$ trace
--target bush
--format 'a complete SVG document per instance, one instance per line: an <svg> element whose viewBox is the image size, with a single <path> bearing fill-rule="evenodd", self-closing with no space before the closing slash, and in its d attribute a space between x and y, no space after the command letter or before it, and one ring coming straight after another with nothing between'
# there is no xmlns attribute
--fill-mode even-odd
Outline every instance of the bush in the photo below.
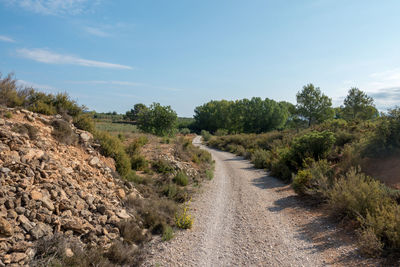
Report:
<svg viewBox="0 0 400 267"><path fill-rule="evenodd" d="M174 236L173 230L170 226L166 226L164 230L164 232L162 236L162 240L164 241L168 241L171 240Z"/></svg>
<svg viewBox="0 0 400 267"><path fill-rule="evenodd" d="M138 222L132 219L128 220L125 220L120 222L118 226L119 229L122 237L123 237L125 241L139 245L143 243L150 238L148 235L144 234L143 233L142 229L138 226Z"/></svg>
<svg viewBox="0 0 400 267"><path fill-rule="evenodd" d="M128 175L131 170L131 163L129 158L125 151L125 150L121 142L118 138L111 135L105 132L96 131L94 135L95 140L99 142L101 146L100 151L103 155L107 157L111 157L115 160L117 172L122 176Z"/></svg>
<svg viewBox="0 0 400 267"><path fill-rule="evenodd" d="M17 124L13 126L11 130L20 134L24 135L24 134L28 135L31 140L33 140L37 139L38 133L38 129L35 127L29 124Z"/></svg>
<svg viewBox="0 0 400 267"><path fill-rule="evenodd" d="M367 214L375 214L381 205L385 205L391 202L384 187L381 183L361 173L353 167L345 176L338 179L334 184L332 188L328 193L328 201L329 205L334 212L339 215L348 217L356 220L359 217L366 218Z"/></svg>
<svg viewBox="0 0 400 267"><path fill-rule="evenodd" d="M318 132L314 131L293 140L290 150L290 156L291 164L294 169L299 169L302 165L304 159L308 158L312 158L315 160L324 159L328 154L333 146L335 142L335 138L333 133L328 131Z"/></svg>
<svg viewBox="0 0 400 267"><path fill-rule="evenodd" d="M188 176L184 173L186 172L180 171L179 171L173 179L174 182L178 185L182 186L186 186L188 183Z"/></svg>
<svg viewBox="0 0 400 267"><path fill-rule="evenodd" d="M201 136L202 136L204 141L207 142L211 139L212 135L207 131L206 130L202 130L201 132Z"/></svg>
<svg viewBox="0 0 400 267"><path fill-rule="evenodd" d="M52 123L53 129L52 134L55 139L61 143L63 143L67 145L71 145L76 144L78 140L78 136L75 133L71 128L69 123L63 120L54 120Z"/></svg>
<svg viewBox="0 0 400 267"><path fill-rule="evenodd" d="M251 156L251 161L254 165L256 168L263 169L267 168L267 161L269 154L268 156L268 151L262 149L258 149L254 151Z"/></svg>
<svg viewBox="0 0 400 267"><path fill-rule="evenodd" d="M214 176L214 171L211 169L207 169L205 172L207 179L212 180Z"/></svg>
<svg viewBox="0 0 400 267"><path fill-rule="evenodd" d="M180 130L180 133L184 135L187 135L191 133L190 129L188 128L184 128Z"/></svg>
<svg viewBox="0 0 400 267"><path fill-rule="evenodd" d="M10 112L6 112L4 116L4 117L8 119L12 118L12 113Z"/></svg>
<svg viewBox="0 0 400 267"><path fill-rule="evenodd" d="M148 143L148 138L145 136L141 136L132 140L132 141L128 146L126 149L126 151L128 154L128 155L132 156L140 151L140 148L144 146L144 145Z"/></svg>
<svg viewBox="0 0 400 267"><path fill-rule="evenodd" d="M152 164L154 169L159 173L166 174L170 173L174 171L174 167L167 161L163 159L160 159Z"/></svg>
<svg viewBox="0 0 400 267"><path fill-rule="evenodd" d="M396 152L400 149L400 108L395 108L397 109L390 110L388 116L382 117L378 124L365 149L363 154L367 156L372 156L381 155L392 154Z"/></svg>
<svg viewBox="0 0 400 267"><path fill-rule="evenodd" d="M216 136L223 136L228 135L228 130L224 129L219 129L213 134Z"/></svg>
<svg viewBox="0 0 400 267"><path fill-rule="evenodd" d="M90 115L80 115L76 117L73 120L74 125L79 129L93 133L95 130L95 124L93 120Z"/></svg>
<svg viewBox="0 0 400 267"><path fill-rule="evenodd" d="M320 199L325 199L330 189L333 172L331 167L327 161L323 160L316 162L309 160L312 163L306 163L306 169L300 171L295 175L293 179L292 186L296 193L303 195L309 195L315 198Z"/></svg>
<svg viewBox="0 0 400 267"><path fill-rule="evenodd" d="M148 162L142 155L136 154L130 157L131 164L131 168L134 170L140 170L142 171L148 168Z"/></svg>
<svg viewBox="0 0 400 267"><path fill-rule="evenodd" d="M184 206L183 210L180 214L176 213L175 218L175 222L176 226L182 229L189 229L192 227L193 223L193 219L189 213L188 210L188 205L190 204L188 204Z"/></svg>

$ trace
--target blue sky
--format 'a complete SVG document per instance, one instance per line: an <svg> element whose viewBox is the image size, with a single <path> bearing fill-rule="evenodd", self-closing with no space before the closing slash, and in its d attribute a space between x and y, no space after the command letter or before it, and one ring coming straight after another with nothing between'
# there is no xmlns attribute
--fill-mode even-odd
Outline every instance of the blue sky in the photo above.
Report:
<svg viewBox="0 0 400 267"><path fill-rule="evenodd" d="M0 0L0 73L14 72L21 85L33 86L47 92L65 91L80 103L98 111L111 111L124 112L139 102L147 104L158 101L163 105L170 105L181 116L193 116L193 108L210 100L250 98L256 96L295 102L295 94L307 83L313 83L334 100L334 105L340 105L349 88L356 86L375 98L375 103L380 110L397 105L400 100L400 1L313 0L272 1L264 0L140 0Z"/></svg>

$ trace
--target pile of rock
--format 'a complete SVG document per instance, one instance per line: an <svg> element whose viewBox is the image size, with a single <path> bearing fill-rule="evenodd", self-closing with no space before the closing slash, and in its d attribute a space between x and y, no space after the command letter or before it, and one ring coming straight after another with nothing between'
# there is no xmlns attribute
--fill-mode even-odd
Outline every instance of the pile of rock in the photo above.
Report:
<svg viewBox="0 0 400 267"><path fill-rule="evenodd" d="M35 255L35 243L38 239L49 237L57 233L61 233L67 236L75 236L85 243L90 243L107 247L114 239L122 239L117 225L122 220L128 219L132 217L123 206L123 199L128 195L132 197L138 196L137 191L129 184L114 178L115 172L114 162L110 159L102 157L94 148L93 136L89 133L70 126L79 137L79 144L74 146L61 144L52 137L51 121L61 116L43 116L25 110L9 109L1 108L0 113L12 113L12 118L0 118L0 266L9 265L21 266L28 263ZM34 136L17 130L19 125L30 125L36 131Z"/></svg>

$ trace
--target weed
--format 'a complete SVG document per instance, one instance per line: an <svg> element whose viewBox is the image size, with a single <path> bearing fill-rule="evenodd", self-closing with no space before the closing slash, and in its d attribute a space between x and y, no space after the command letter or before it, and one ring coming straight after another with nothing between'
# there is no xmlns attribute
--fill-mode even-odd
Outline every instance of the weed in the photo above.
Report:
<svg viewBox="0 0 400 267"><path fill-rule="evenodd" d="M31 140L36 140L38 135L38 129L35 127L29 124L17 124L13 126L11 130L20 134L24 134L28 135Z"/></svg>
<svg viewBox="0 0 400 267"><path fill-rule="evenodd" d="M166 174L170 173L174 171L174 167L167 161L163 159L159 159L158 161L153 162L153 168L159 173Z"/></svg>
<svg viewBox="0 0 400 267"><path fill-rule="evenodd" d="M63 120L54 120L52 123L53 129L52 134L56 140L67 145L72 145L77 143L78 139L77 135L74 132L71 128L69 123Z"/></svg>
<svg viewBox="0 0 400 267"><path fill-rule="evenodd" d="M173 230L172 227L168 226L166 226L163 233L162 238L163 241L167 241L171 240L174 236Z"/></svg>
<svg viewBox="0 0 400 267"><path fill-rule="evenodd" d="M211 169L207 169L205 172L206 176L208 180L212 180L214 176L214 171Z"/></svg>
<svg viewBox="0 0 400 267"><path fill-rule="evenodd" d="M188 211L188 207L190 204L190 200L184 207L181 213L180 214L176 213L175 218L175 222L176 226L182 229L189 229L192 227L193 223L193 219L191 215L190 215Z"/></svg>
<svg viewBox="0 0 400 267"><path fill-rule="evenodd" d="M186 172L180 171L179 171L173 179L173 181L177 184L181 186L186 186L188 183L188 176L184 173Z"/></svg>
<svg viewBox="0 0 400 267"><path fill-rule="evenodd" d="M12 118L12 113L10 112L6 112L4 115L4 117L8 119Z"/></svg>

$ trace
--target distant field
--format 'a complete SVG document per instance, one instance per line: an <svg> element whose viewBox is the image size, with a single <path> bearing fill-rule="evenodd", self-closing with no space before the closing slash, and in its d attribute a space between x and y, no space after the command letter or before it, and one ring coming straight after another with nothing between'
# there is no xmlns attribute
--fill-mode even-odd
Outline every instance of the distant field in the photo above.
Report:
<svg viewBox="0 0 400 267"><path fill-rule="evenodd" d="M139 130L136 125L126 124L120 123L116 123L100 121L96 121L96 129L99 130L108 132L113 133L135 133L139 132Z"/></svg>

